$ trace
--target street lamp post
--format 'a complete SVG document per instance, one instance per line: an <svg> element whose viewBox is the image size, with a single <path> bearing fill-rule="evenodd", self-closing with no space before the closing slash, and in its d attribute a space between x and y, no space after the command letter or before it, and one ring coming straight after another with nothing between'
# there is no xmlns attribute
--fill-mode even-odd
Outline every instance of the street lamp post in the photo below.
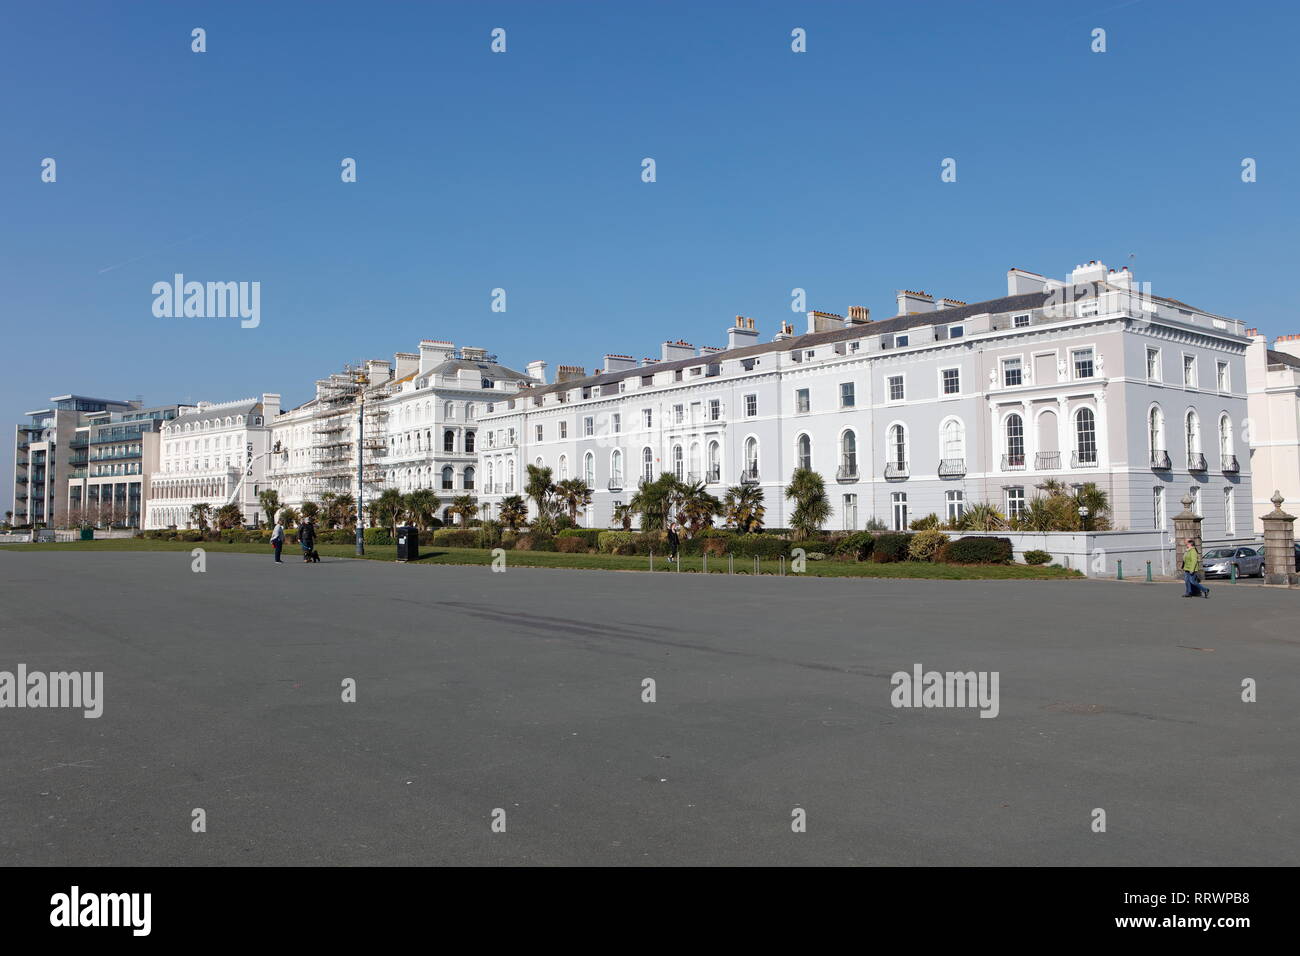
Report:
<svg viewBox="0 0 1300 956"><path fill-rule="evenodd" d="M357 517L355 541L355 553L359 558L365 554L363 522L364 506L364 482L363 478L364 456L364 406L365 400L364 383L358 391L357 446Z"/></svg>
<svg viewBox="0 0 1300 956"><path fill-rule="evenodd" d="M1082 505L1077 509L1081 519L1082 527L1084 532L1088 532L1088 518L1090 513L1088 508Z"/></svg>

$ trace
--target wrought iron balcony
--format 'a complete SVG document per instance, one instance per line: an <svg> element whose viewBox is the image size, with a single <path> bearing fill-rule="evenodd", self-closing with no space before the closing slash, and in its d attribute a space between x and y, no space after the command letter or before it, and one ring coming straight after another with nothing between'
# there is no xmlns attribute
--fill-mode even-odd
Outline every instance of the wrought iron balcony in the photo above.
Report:
<svg viewBox="0 0 1300 956"><path fill-rule="evenodd" d="M859 474L858 467L856 459L843 460L837 470L837 481L850 482L858 480Z"/></svg>
<svg viewBox="0 0 1300 956"><path fill-rule="evenodd" d="M1095 451L1082 454L1076 451L1072 453L1071 464L1071 468L1095 468L1099 467L1098 455Z"/></svg>
<svg viewBox="0 0 1300 956"><path fill-rule="evenodd" d="M1205 457L1201 452L1189 452L1187 458L1187 466L1189 471L1196 472L1202 472L1207 470L1207 465Z"/></svg>
<svg viewBox="0 0 1300 956"><path fill-rule="evenodd" d="M1037 452L1035 455L1035 468L1039 470L1059 470L1061 467L1061 453L1058 451L1050 452Z"/></svg>
<svg viewBox="0 0 1300 956"><path fill-rule="evenodd" d="M740 483L743 485L754 485L759 484L759 473L757 467L748 467L743 469L740 475Z"/></svg>
<svg viewBox="0 0 1300 956"><path fill-rule="evenodd" d="M1026 461L1024 452L1013 454L1002 454L1002 470L1023 470L1026 466Z"/></svg>
<svg viewBox="0 0 1300 956"><path fill-rule="evenodd" d="M1151 468L1154 470L1167 470L1172 467L1170 458L1167 452L1162 449L1152 449L1150 454L1151 462Z"/></svg>
<svg viewBox="0 0 1300 956"><path fill-rule="evenodd" d="M621 476L610 477L607 483L607 489L610 491L622 491L624 487L623 480Z"/></svg>
<svg viewBox="0 0 1300 956"><path fill-rule="evenodd" d="M720 466L716 465L711 467L710 467L706 474L706 483L710 484L721 483L721 471Z"/></svg>
<svg viewBox="0 0 1300 956"><path fill-rule="evenodd" d="M953 458L951 459L941 459L939 463L938 472L939 477L944 478L951 478L962 477L967 473L965 458Z"/></svg>
<svg viewBox="0 0 1300 956"><path fill-rule="evenodd" d="M1222 472L1231 474L1240 472L1240 467L1236 456L1229 454L1222 456Z"/></svg>
<svg viewBox="0 0 1300 956"><path fill-rule="evenodd" d="M904 461L891 461L886 463L884 473L885 479L903 479L909 476L908 462Z"/></svg>

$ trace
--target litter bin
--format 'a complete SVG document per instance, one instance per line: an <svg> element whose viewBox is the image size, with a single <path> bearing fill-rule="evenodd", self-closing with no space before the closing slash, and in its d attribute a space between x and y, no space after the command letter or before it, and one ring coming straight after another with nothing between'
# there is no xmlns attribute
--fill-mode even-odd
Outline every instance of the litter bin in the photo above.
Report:
<svg viewBox="0 0 1300 956"><path fill-rule="evenodd" d="M419 556L418 530L410 525L397 528L397 561L408 561L417 560Z"/></svg>
<svg viewBox="0 0 1300 956"><path fill-rule="evenodd" d="M80 528L80 540L85 541L89 541L94 540L94 528Z"/></svg>

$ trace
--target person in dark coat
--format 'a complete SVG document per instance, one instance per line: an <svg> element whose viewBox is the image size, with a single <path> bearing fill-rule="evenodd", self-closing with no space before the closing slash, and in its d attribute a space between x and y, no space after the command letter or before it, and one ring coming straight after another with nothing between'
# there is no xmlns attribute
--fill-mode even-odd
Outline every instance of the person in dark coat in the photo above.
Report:
<svg viewBox="0 0 1300 956"><path fill-rule="evenodd" d="M303 559L305 563L312 563L315 559L314 545L315 543L315 533L314 524L309 518L301 523L299 530L299 538L303 554Z"/></svg>
<svg viewBox="0 0 1300 956"><path fill-rule="evenodd" d="M675 525L670 525L667 534L667 539L670 551L669 560L674 561L678 560L678 556L680 544L680 539Z"/></svg>

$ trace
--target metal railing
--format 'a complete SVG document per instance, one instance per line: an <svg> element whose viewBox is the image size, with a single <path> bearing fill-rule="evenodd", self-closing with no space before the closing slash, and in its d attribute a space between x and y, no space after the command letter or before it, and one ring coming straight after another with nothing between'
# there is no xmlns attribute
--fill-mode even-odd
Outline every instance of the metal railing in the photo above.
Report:
<svg viewBox="0 0 1300 956"><path fill-rule="evenodd" d="M1036 452L1035 457L1035 468L1039 470L1059 470L1061 467L1061 453L1058 451L1050 452Z"/></svg>
<svg viewBox="0 0 1300 956"><path fill-rule="evenodd" d="M1076 451L1072 453L1071 460L1071 468L1095 468L1099 467L1099 460L1096 451L1082 454Z"/></svg>
<svg viewBox="0 0 1300 956"><path fill-rule="evenodd" d="M610 491L622 491L624 487L624 483L621 476L616 476L609 479L607 483L607 489Z"/></svg>
<svg viewBox="0 0 1300 956"><path fill-rule="evenodd" d="M1203 453L1197 452L1189 452L1187 456L1187 466L1189 471L1207 471L1207 466L1206 459Z"/></svg>
<svg viewBox="0 0 1300 956"><path fill-rule="evenodd" d="M885 464L884 475L886 479L908 478L909 474L908 463L905 461L890 461Z"/></svg>
<svg viewBox="0 0 1300 956"><path fill-rule="evenodd" d="M740 483L743 485L754 485L759 483L759 473L757 467L747 467L740 472Z"/></svg>
<svg viewBox="0 0 1300 956"><path fill-rule="evenodd" d="M710 484L719 483L721 482L721 471L720 466L713 466L706 472L706 483Z"/></svg>
<svg viewBox="0 0 1300 956"><path fill-rule="evenodd" d="M955 458L953 459L941 459L939 463L938 474L940 478L963 477L966 473L966 464L964 458Z"/></svg>
<svg viewBox="0 0 1300 956"><path fill-rule="evenodd" d="M1239 462L1235 455L1228 454L1222 456L1222 471L1225 473L1238 473L1240 470Z"/></svg>
<svg viewBox="0 0 1300 956"><path fill-rule="evenodd" d="M1172 467L1170 458L1166 450L1160 449L1152 449L1150 455L1152 470L1166 470Z"/></svg>
<svg viewBox="0 0 1300 956"><path fill-rule="evenodd" d="M856 460L846 460L841 463L837 470L836 477L838 481L856 481L859 476L858 466Z"/></svg>
<svg viewBox="0 0 1300 956"><path fill-rule="evenodd" d="M1002 454L1002 470L1023 470L1026 466L1026 461L1025 454L1023 452L1014 454Z"/></svg>

